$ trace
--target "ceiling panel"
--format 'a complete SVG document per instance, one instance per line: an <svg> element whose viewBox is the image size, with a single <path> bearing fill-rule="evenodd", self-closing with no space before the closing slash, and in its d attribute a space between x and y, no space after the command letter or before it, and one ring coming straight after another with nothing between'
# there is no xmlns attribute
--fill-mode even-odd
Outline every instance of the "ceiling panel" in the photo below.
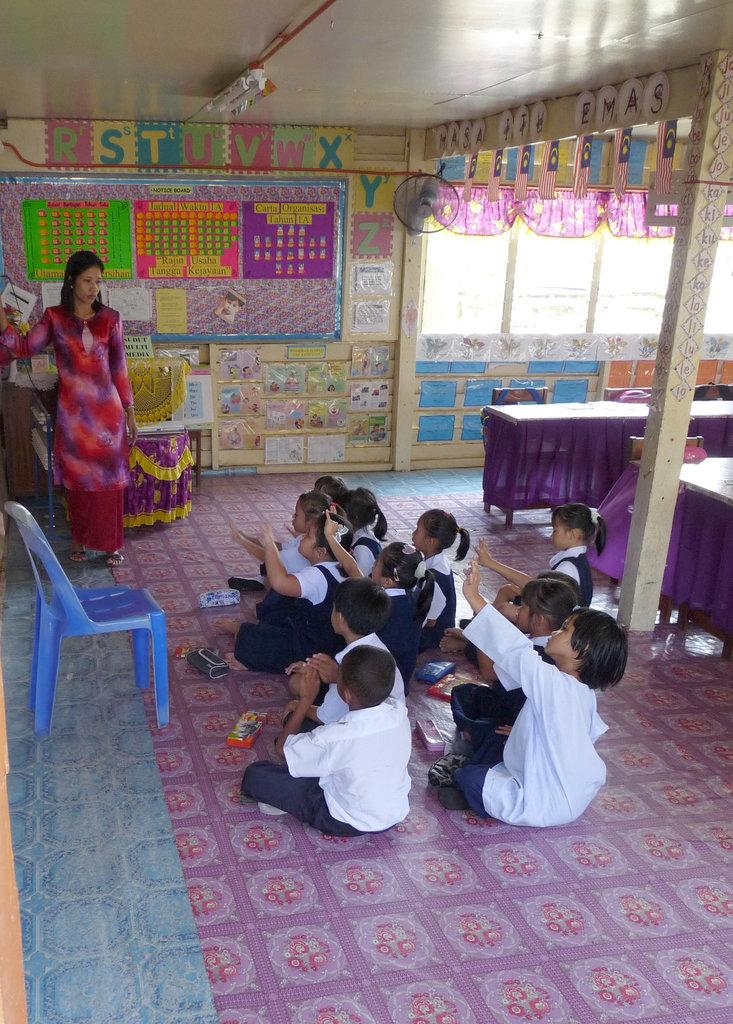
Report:
<svg viewBox="0 0 733 1024"><path fill-rule="evenodd" d="M265 51L281 47L264 65L277 89L236 120L282 124L332 124L359 127L425 127L448 121L487 115L524 103L566 95L637 76L697 63L702 52L733 44L733 4L691 0L547 0L518 0L494 5L482 0L321 0L305 5L295 0L214 0L206 5L197 0L79 0L69 7L54 0L11 0L5 6L0 42L0 114L13 118L61 117L215 121L229 118L206 110L205 104Z"/></svg>

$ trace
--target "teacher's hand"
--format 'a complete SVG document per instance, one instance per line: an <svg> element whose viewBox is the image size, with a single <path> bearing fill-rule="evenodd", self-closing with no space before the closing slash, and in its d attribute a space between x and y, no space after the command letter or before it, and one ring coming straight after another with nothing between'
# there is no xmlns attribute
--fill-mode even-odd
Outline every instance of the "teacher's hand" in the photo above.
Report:
<svg viewBox="0 0 733 1024"><path fill-rule="evenodd" d="M127 438L130 446L134 445L138 436L138 428L135 416L134 407L130 406L125 410Z"/></svg>

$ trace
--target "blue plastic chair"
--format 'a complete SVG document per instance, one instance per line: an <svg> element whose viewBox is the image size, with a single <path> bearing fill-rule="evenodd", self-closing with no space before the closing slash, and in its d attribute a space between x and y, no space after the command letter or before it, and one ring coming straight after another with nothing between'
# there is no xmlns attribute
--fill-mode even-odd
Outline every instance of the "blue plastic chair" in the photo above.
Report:
<svg viewBox="0 0 733 1024"><path fill-rule="evenodd" d="M165 614L148 590L127 587L79 588L72 585L33 516L20 504L10 501L5 503L6 513L16 521L29 556L37 585L33 652L31 672L29 708L35 711L35 733L49 736L55 695L62 641L65 636L91 635L131 630L136 680L138 688L146 688L150 685L149 638L152 644L157 726L162 729L169 721L168 672ZM42 564L50 582L50 599L45 592L38 563Z"/></svg>

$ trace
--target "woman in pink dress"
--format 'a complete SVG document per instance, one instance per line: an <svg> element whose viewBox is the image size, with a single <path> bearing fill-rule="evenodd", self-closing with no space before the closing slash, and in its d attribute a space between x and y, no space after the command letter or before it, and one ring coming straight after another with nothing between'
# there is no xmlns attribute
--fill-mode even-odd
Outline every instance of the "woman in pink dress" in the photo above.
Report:
<svg viewBox="0 0 733 1024"><path fill-rule="evenodd" d="M116 566L123 562L123 493L129 479L129 448L138 435L126 362L120 314L99 301L104 264L95 253L81 250L70 257L64 273L60 305L47 308L38 324L23 338L10 324L0 303L0 366L15 358L35 355L51 343L54 349L59 379L58 405L55 428L53 466L54 482L64 486L72 536L70 558L75 561L86 561L88 549L105 552L107 565Z"/></svg>

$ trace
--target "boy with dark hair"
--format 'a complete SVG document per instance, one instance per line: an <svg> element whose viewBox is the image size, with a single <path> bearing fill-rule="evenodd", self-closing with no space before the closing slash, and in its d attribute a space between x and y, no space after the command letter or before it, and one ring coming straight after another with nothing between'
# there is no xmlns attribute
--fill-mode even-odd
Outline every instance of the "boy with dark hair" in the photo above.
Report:
<svg viewBox="0 0 733 1024"><path fill-rule="evenodd" d="M349 710L337 691L339 668L345 654L363 644L388 650L376 634L388 620L391 609L390 598L379 584L370 578L360 577L345 580L338 586L334 594L331 622L334 632L343 638L347 646L334 657L318 652L303 662L296 662L286 670L290 676L291 692L300 696L302 685L302 672L306 665L314 667L327 688L320 706L313 705L297 728L293 722L292 713L298 702L292 702L287 706L284 728L279 741L298 730L307 731L318 725L334 721L342 717ZM404 681L396 668L390 695L404 704Z"/></svg>
<svg viewBox="0 0 733 1024"><path fill-rule="evenodd" d="M287 736L281 745L286 765L258 760L247 767L242 780L240 800L244 803L258 802L262 814L290 813L327 835L350 836L386 830L405 818L409 811L408 795L411 783L407 768L411 750L411 732L406 707L389 696L395 672L394 660L387 650L363 645L350 650L343 658L337 692L348 709L345 715L308 733ZM292 716L297 729L309 711L320 684L317 669L307 664L302 671L301 694Z"/></svg>

